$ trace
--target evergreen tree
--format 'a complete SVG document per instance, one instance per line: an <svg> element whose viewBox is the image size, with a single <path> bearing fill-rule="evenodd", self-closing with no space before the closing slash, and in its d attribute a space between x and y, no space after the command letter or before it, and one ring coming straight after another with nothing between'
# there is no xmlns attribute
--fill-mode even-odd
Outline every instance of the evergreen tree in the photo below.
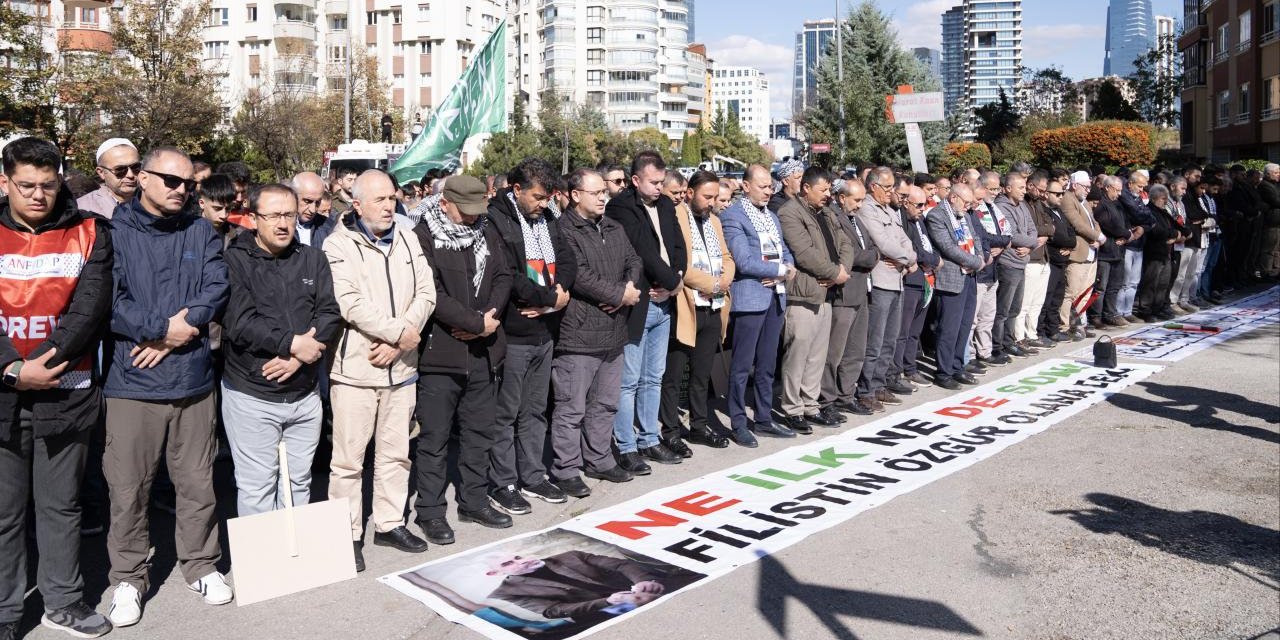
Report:
<svg viewBox="0 0 1280 640"><path fill-rule="evenodd" d="M974 115L977 121L977 140L986 143L992 147L996 146L1007 136L1017 129L1020 119L1003 88L1000 88L998 101L981 106L974 111Z"/></svg>
<svg viewBox="0 0 1280 640"><path fill-rule="evenodd" d="M1096 94L1090 103L1089 116L1090 120L1100 120L1104 119L1115 120L1140 121L1142 117L1130 101L1125 98L1120 90L1112 80L1107 80L1098 87Z"/></svg>
<svg viewBox="0 0 1280 640"><path fill-rule="evenodd" d="M1180 120L1180 107L1182 84L1182 67L1181 56L1177 54L1176 42L1172 34L1160 36L1155 47L1134 60L1134 72L1129 79L1134 89L1136 98L1134 106L1143 120L1158 126L1169 127L1176 126ZM1172 61L1169 69L1160 69L1166 59Z"/></svg>
<svg viewBox="0 0 1280 640"><path fill-rule="evenodd" d="M695 129L686 132L681 148L681 166L690 167L698 167L702 161L702 148L701 133L700 129Z"/></svg>
<svg viewBox="0 0 1280 640"><path fill-rule="evenodd" d="M939 83L914 56L898 44L898 37L889 20L870 0L865 0L841 23L843 50L837 52L834 39L818 66L818 99L814 106L800 116L809 142L826 142L832 144L832 161L838 166L857 161L870 161L901 166L909 165L909 153L902 125L889 123L885 113L885 96L896 93L898 85L910 84L916 92L941 91ZM928 157L936 163L948 134L944 122L920 123ZM843 109L846 138L844 155L840 154L841 105ZM844 82L839 81L836 55L843 57Z"/></svg>

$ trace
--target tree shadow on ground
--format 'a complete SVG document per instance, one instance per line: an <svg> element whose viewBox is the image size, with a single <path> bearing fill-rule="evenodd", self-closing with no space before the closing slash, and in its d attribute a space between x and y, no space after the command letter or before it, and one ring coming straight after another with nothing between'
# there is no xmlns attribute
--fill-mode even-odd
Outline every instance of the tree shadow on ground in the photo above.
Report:
<svg viewBox="0 0 1280 640"><path fill-rule="evenodd" d="M1248 523L1229 515L1204 511L1172 511L1127 498L1104 493L1090 493L1084 497L1096 506L1084 509L1049 511L1056 515L1065 515L1093 533L1121 535L1148 547L1206 564L1234 568L1240 564L1262 573L1273 584L1267 584L1248 572L1239 572L1262 584L1280 590L1275 583L1280 582L1280 532Z"/></svg>
<svg viewBox="0 0 1280 640"><path fill-rule="evenodd" d="M945 605L934 601L843 588L801 583L774 557L762 554L760 560L759 588L757 607L778 635L784 638L799 637L787 627L787 601L794 599L809 609L827 629L831 637L843 640L856 640L857 636L840 620L839 616L864 618L972 636L983 636L982 632Z"/></svg>
<svg viewBox="0 0 1280 640"><path fill-rule="evenodd" d="M1232 422L1219 416L1220 411L1229 411L1272 424L1280 424L1280 406L1258 402L1237 394L1207 388L1162 384L1157 382L1145 381L1138 384L1151 394L1164 400L1153 399L1125 393L1114 394L1108 400L1112 405L1138 413L1186 424L1192 427L1231 432L1275 444L1280 444L1280 433L1266 428Z"/></svg>

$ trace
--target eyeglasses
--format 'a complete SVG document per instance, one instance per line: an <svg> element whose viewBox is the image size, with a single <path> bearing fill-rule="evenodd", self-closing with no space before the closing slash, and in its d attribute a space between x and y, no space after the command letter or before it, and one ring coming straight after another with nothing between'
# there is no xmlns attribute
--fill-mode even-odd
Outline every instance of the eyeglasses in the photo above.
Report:
<svg viewBox="0 0 1280 640"><path fill-rule="evenodd" d="M619 178L617 179L611 179L606 181L613 184L616 186L623 186L625 183L625 178Z"/></svg>
<svg viewBox="0 0 1280 640"><path fill-rule="evenodd" d="M99 167L114 175L115 179L123 179L127 174L131 173L136 176L142 169L142 162L138 162L132 164L113 167Z"/></svg>
<svg viewBox="0 0 1280 640"><path fill-rule="evenodd" d="M9 183L14 186L16 191L24 198L33 198L37 190L41 191L45 194L56 194L59 190L61 185L60 181L56 181L36 184L24 184L12 181Z"/></svg>
<svg viewBox="0 0 1280 640"><path fill-rule="evenodd" d="M923 208L927 206L927 202L909 202L908 204L918 208Z"/></svg>
<svg viewBox="0 0 1280 640"><path fill-rule="evenodd" d="M1065 194L1065 190L1063 191L1058 191L1046 190L1046 193L1049 194L1054 195L1061 196Z"/></svg>
<svg viewBox="0 0 1280 640"><path fill-rule="evenodd" d="M602 196L607 192L604 190L596 190L592 191L578 190L573 190L577 193L584 194L591 197L598 197Z"/></svg>
<svg viewBox="0 0 1280 640"><path fill-rule="evenodd" d="M175 190L180 186L184 186L186 191L190 193L194 191L197 183L194 179L184 178L170 174L162 173L151 170L143 169L144 171L161 179L165 187L171 190Z"/></svg>
<svg viewBox="0 0 1280 640"><path fill-rule="evenodd" d="M290 212L286 213L267 213L269 214L254 213L255 217L267 223L275 223L282 220L289 221L296 219L298 215L296 212Z"/></svg>

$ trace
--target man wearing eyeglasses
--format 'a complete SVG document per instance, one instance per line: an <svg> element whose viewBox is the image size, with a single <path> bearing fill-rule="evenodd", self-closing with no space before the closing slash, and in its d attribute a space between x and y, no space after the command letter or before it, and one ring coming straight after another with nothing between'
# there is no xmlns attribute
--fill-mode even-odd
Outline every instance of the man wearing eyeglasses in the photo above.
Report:
<svg viewBox="0 0 1280 640"><path fill-rule="evenodd" d="M923 189L907 185L904 191L899 194L903 228L916 254L916 270L904 275L903 284L901 322L894 351L893 361L886 384L888 403L881 399L885 404L900 404L900 395L909 395L921 386L929 386L930 382L919 373L917 363L920 341L930 304L925 304L925 289L928 283L927 274L932 274L939 264L939 259L929 239L924 220L925 214L929 208Z"/></svg>
<svg viewBox="0 0 1280 640"><path fill-rule="evenodd" d="M99 337L110 314L113 255L109 224L93 215L78 211L71 194L58 175L62 153L49 142L27 136L4 146L0 189L8 198L0 201L0 253L7 257L0 265L0 315L5 322L0 339L0 510L0 638L16 638L28 587L28 563L37 560L27 555L28 508L31 503L38 560L37 584L44 602L43 625L82 637L97 637L110 631L113 625L82 601L83 582L80 570L81 514L80 491L92 434L101 416L100 380L91 371Z"/></svg>
<svg viewBox="0 0 1280 640"><path fill-rule="evenodd" d="M111 524L106 545L111 563L110 580L115 586L110 617L115 626L135 625L141 617L140 602L149 585L150 549L147 508L153 478L164 463L177 490L175 546L184 581L210 605L230 603L233 591L215 567L221 558L213 480L214 428L217 405L213 394L214 374L207 327L226 305L228 286L221 239L212 226L188 205L195 187L192 164L186 153L174 147L156 147L144 158L137 196L117 207L113 221L115 289L104 393L107 399L105 470L111 503Z"/></svg>
<svg viewBox="0 0 1280 640"><path fill-rule="evenodd" d="M867 174L871 197L865 201L858 214L859 220L881 254L881 261L872 271L872 286L869 299L868 332L864 366L858 388L858 401L874 411L884 411L884 400L894 400L886 388L888 374L892 364L901 323L903 276L918 269L916 253L902 226L901 216L892 208L896 197L894 190L895 182L892 170L886 167L878 167Z"/></svg>
<svg viewBox="0 0 1280 640"><path fill-rule="evenodd" d="M131 199L137 190L138 184L138 175L141 168L138 151L129 140L122 138L112 138L102 143L97 150L95 172L102 184L98 189L79 198L76 203L78 208L83 211L89 211L110 219L118 205Z"/></svg>
<svg viewBox="0 0 1280 640"><path fill-rule="evenodd" d="M962 385L976 385L978 380L965 370L964 353L974 319L977 297L977 273L990 263L988 248L982 235L975 232L974 220L969 213L978 201L969 185L960 184L952 188L948 200L927 213L928 236L943 260L937 270L936 286L938 297L938 325L936 355L938 371L935 384L946 389L956 390Z"/></svg>
<svg viewBox="0 0 1280 640"><path fill-rule="evenodd" d="M284 497L278 487L288 487L294 504L309 503L312 459L319 439L322 409L317 387L323 353L340 332L342 322L327 258L321 250L297 243L298 196L290 187L271 183L251 191L248 204L257 230L239 234L226 251L230 295L222 324L225 370L222 385L224 421L235 464L238 515L243 516L284 508ZM289 478L281 478L277 445L284 441L289 463Z"/></svg>

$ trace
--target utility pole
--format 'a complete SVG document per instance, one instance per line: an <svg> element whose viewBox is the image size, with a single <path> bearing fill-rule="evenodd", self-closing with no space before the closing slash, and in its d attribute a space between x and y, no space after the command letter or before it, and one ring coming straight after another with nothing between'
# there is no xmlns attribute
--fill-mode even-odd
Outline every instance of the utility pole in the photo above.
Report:
<svg viewBox="0 0 1280 640"><path fill-rule="evenodd" d="M344 83L344 142L350 142L351 136L352 66L352 13L351 0L347 1L347 32L345 57L346 61L346 75Z"/></svg>
<svg viewBox="0 0 1280 640"><path fill-rule="evenodd" d="M844 77L843 70L843 55L842 24L840 8L840 0L835 0L835 22L837 46L837 71L838 87L836 93L840 121L839 134L839 156L842 162L845 158L846 142L845 119L845 108L842 97Z"/></svg>

